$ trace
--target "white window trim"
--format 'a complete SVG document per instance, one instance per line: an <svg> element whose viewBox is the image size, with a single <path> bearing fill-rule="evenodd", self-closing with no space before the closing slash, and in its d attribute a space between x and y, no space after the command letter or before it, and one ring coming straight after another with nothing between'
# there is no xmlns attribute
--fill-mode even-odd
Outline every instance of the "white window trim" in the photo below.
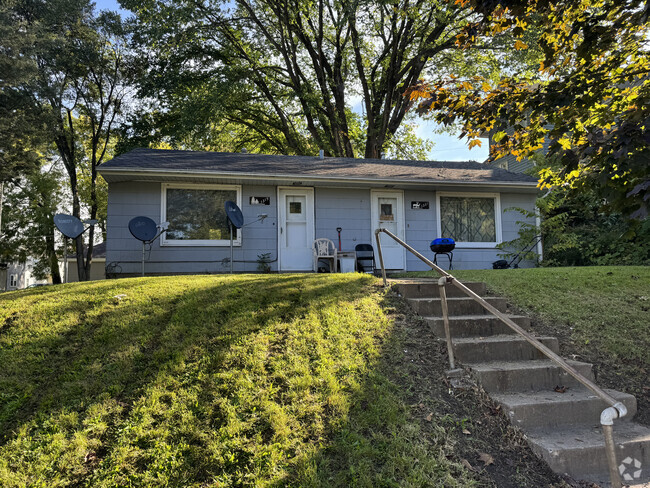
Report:
<svg viewBox="0 0 650 488"><path fill-rule="evenodd" d="M436 192L436 219L437 235L442 238L441 223L441 212L440 197L457 197L461 198L465 197L476 198L494 198L495 224L495 228L496 242L462 242L456 241L456 248L494 248L502 242L502 227L501 216L500 193L486 193L440 192Z"/></svg>
<svg viewBox="0 0 650 488"><path fill-rule="evenodd" d="M235 190L237 195L236 200L237 205L241 208L242 196L242 185L193 184L175 183L161 183L161 222L167 221L166 213L167 193L167 189L186 189L209 190ZM169 246L192 247L198 246L205 247L209 246L214 247L225 247L230 245L230 239L212 240L192 240L166 239L166 233L163 233L160 240L160 246ZM237 238L233 240L233 246L241 246L241 228L237 234Z"/></svg>
<svg viewBox="0 0 650 488"><path fill-rule="evenodd" d="M10 274L9 286L12 287L17 287L18 283L17 275L15 274Z"/></svg>

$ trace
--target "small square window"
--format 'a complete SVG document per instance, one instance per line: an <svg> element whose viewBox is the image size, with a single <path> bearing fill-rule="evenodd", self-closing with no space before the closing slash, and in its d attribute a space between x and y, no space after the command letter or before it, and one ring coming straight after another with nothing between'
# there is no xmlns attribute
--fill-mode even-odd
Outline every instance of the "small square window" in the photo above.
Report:
<svg viewBox="0 0 650 488"><path fill-rule="evenodd" d="M393 221L394 219L392 207L392 204L381 204L380 207L380 220L385 221Z"/></svg>
<svg viewBox="0 0 650 488"><path fill-rule="evenodd" d="M290 214L301 214L302 212L302 202L290 202L289 205L289 210Z"/></svg>

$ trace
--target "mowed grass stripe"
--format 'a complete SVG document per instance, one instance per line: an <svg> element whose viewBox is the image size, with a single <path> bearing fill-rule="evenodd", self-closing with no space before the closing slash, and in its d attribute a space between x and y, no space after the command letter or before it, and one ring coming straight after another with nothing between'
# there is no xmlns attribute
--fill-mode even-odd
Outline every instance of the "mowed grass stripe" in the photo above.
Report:
<svg viewBox="0 0 650 488"><path fill-rule="evenodd" d="M471 474L447 459L450 448L442 426L422 435L418 422L411 418L404 393L381 368L386 357L400 354L400 340L382 307L383 293L370 276L352 275L258 275L142 278L56 286L0 295L0 486L197 486L471 486Z"/></svg>

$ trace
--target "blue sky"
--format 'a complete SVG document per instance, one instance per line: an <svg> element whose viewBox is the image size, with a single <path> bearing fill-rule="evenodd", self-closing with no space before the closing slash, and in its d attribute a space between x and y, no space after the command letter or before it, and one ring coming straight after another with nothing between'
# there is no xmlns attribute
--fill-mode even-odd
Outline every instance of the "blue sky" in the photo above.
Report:
<svg viewBox="0 0 650 488"><path fill-rule="evenodd" d="M487 139L483 140L482 147L475 147L470 150L468 144L465 140L459 140L457 136L446 134L436 134L435 132L437 125L432 122L418 119L418 124L417 135L422 138L432 140L435 144L433 148L428 155L430 160L446 160L450 161L471 160L482 162L488 157L488 149ZM128 11L121 9L117 0L96 0L95 3L98 9L116 10L126 15Z"/></svg>

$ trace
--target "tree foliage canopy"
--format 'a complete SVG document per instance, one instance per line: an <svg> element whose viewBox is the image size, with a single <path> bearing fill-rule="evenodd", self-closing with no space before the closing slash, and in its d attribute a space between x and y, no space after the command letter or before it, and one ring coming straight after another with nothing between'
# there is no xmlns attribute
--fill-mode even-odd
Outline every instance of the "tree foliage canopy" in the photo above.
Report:
<svg viewBox="0 0 650 488"><path fill-rule="evenodd" d="M542 187L565 185L594 190L610 208L638 217L646 217L650 200L650 91L648 35L650 5L640 0L499 1L456 0L456 4L472 8L480 17L455 39L458 44L468 48L495 34L511 31L513 38L512 50L525 50L531 48L523 36L532 29L539 32L535 47L543 53L536 76L514 72L496 83L479 76L467 78L450 77L437 83L421 83L412 90L411 98L418 101L418 113L431 113L440 123L463 123L464 134L471 139L490 132L495 143L491 149L492 159L511 153L520 158L529 157L541 148L546 138L550 143L548 160L557 164L551 164L540 173Z"/></svg>
<svg viewBox="0 0 650 488"><path fill-rule="evenodd" d="M73 216L82 217L82 204L86 206L83 217L97 218L105 204L98 186L97 168L109 155L130 83L129 58L126 46L128 27L118 15L108 12L95 13L89 0L53 0L46 2L33 2L29 0L12 0L3 3L0 9L0 31L10 34L1 51L0 61L10 74L0 82L0 100L4 105L0 112L0 128L9 128L0 137L0 179L16 181L23 174L37 171L44 161L56 157L62 162L68 176ZM85 254L82 236L76 239L78 275L82 281L89 275L94 237L91 227Z"/></svg>
<svg viewBox="0 0 650 488"><path fill-rule="evenodd" d="M136 12L139 24L138 39L143 50L143 61L149 69L146 79L142 80L142 94L161 101L156 111L139 120L129 135L144 140L162 125L173 126L176 145L198 140L209 149L219 134L227 134L226 138L262 151L289 154L310 154L322 147L328 155L378 157L385 153L409 156L407 145L417 144L408 125L410 102L405 90L422 77L433 78L449 69L450 64L472 67L468 60L480 54L478 47L458 57L456 41L474 14L470 8L453 2L429 0L368 1L360 0L185 0L174 2L155 0L122 0L122 5Z"/></svg>

